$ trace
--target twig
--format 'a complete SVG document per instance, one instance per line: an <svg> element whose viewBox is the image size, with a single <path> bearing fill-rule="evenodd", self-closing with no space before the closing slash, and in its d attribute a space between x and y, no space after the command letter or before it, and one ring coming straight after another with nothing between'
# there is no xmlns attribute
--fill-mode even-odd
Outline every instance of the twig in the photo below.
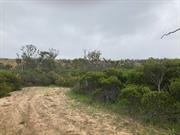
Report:
<svg viewBox="0 0 180 135"><path fill-rule="evenodd" d="M165 34L161 37L161 39L164 38L164 37L176 32L180 30L180 28L179 28L175 30Z"/></svg>

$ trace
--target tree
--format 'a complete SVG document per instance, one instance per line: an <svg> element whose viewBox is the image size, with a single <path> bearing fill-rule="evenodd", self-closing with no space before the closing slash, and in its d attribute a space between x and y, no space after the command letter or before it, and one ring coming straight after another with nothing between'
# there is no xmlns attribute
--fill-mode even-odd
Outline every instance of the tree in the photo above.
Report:
<svg viewBox="0 0 180 135"><path fill-rule="evenodd" d="M96 50L92 51L89 51L87 55L88 60L93 61L100 61L101 53L100 51Z"/></svg>
<svg viewBox="0 0 180 135"><path fill-rule="evenodd" d="M39 49L38 51L37 47L31 44L29 45L23 46L21 49L22 53L21 57L24 59L29 58L36 58L38 55Z"/></svg>
<svg viewBox="0 0 180 135"><path fill-rule="evenodd" d="M51 48L50 50L49 48L49 57L52 59L57 59L55 58L59 55L59 51L55 49Z"/></svg>
<svg viewBox="0 0 180 135"><path fill-rule="evenodd" d="M87 70L94 70L98 68L100 69L101 67L100 68L101 64L101 52L97 50L89 51L88 52L86 55L86 50L84 50L84 63L85 65L83 69L85 70L89 69Z"/></svg>
<svg viewBox="0 0 180 135"><path fill-rule="evenodd" d="M49 71L54 69L56 64L55 61L55 59L58 55L59 51L55 49L49 49L49 51L41 51L39 54L40 56L38 60L39 62L39 66L42 70L43 68L43 71Z"/></svg>
<svg viewBox="0 0 180 135"><path fill-rule="evenodd" d="M24 46L20 49L22 53L20 56L21 56L22 60L22 69L27 68L35 68L37 66L37 62L36 60L39 54L39 51L36 46L35 46L31 44L30 45L26 45ZM19 54L16 55L19 56Z"/></svg>

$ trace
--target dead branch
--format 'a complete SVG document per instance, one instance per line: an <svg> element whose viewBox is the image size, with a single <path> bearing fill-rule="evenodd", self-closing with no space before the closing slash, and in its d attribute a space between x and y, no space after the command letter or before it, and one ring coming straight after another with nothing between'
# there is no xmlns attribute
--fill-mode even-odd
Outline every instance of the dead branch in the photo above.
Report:
<svg viewBox="0 0 180 135"><path fill-rule="evenodd" d="M176 32L180 30L180 28L179 28L175 30L167 33L163 35L162 35L161 39L164 38L164 37Z"/></svg>

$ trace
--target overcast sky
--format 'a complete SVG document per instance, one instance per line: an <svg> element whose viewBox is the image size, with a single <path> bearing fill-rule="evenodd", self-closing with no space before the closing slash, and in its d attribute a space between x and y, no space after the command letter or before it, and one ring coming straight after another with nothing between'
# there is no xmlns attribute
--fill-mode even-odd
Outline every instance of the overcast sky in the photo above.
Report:
<svg viewBox="0 0 180 135"><path fill-rule="evenodd" d="M123 59L127 58L140 59L151 57L160 58L180 58L180 31L162 39L160 39L163 34L176 29L180 27L180 0L65 0L0 0L0 57L6 57L13 58L23 45L30 44L36 45L41 50L47 50L50 48L58 49L60 53L59 58L75 58L83 56L83 50L93 50L95 49L100 50L105 58L118 59Z"/></svg>

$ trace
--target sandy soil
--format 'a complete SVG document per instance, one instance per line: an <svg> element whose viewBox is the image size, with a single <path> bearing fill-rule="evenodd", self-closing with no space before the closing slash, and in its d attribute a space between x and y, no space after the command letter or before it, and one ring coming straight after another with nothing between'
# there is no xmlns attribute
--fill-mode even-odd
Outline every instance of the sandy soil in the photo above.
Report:
<svg viewBox="0 0 180 135"><path fill-rule="evenodd" d="M66 96L66 92L70 89L66 88L55 88L33 87L28 87L30 88L25 88L21 91L13 92L10 97L0 98L0 135L129 135L131 134L127 129L123 128L118 128L114 122L114 116L111 115L104 112L100 112L93 114L88 113L83 109L72 107L75 101L72 100Z"/></svg>
<svg viewBox="0 0 180 135"><path fill-rule="evenodd" d="M16 59L2 58L0 58L0 64L7 65L11 65L13 67L17 66Z"/></svg>

